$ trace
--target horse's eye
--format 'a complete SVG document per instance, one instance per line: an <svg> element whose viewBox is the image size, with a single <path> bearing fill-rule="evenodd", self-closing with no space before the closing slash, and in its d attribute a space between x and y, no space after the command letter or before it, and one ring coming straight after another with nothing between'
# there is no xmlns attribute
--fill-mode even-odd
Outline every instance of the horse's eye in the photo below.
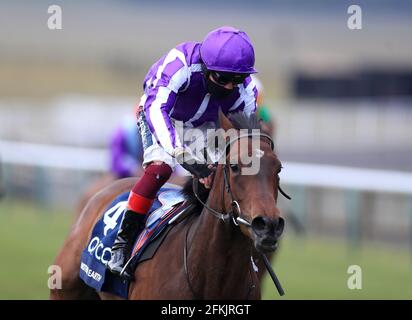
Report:
<svg viewBox="0 0 412 320"><path fill-rule="evenodd" d="M241 170L240 169L239 165L235 164L231 164L230 166L231 170L235 173L237 173Z"/></svg>

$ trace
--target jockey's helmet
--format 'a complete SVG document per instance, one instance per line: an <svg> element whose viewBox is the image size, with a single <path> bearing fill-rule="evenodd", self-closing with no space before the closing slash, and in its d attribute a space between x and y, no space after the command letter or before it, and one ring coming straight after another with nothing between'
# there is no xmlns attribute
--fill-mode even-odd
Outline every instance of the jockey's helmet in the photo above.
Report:
<svg viewBox="0 0 412 320"><path fill-rule="evenodd" d="M201 58L205 66L208 70L232 73L250 74L257 73L254 67L255 60L254 49L250 39L244 31L228 26L223 26L208 33L201 45L200 52Z"/></svg>

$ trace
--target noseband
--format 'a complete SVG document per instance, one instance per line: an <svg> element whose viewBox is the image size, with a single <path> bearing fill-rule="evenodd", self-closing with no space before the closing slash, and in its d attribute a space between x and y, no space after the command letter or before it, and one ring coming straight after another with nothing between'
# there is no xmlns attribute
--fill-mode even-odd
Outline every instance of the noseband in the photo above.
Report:
<svg viewBox="0 0 412 320"><path fill-rule="evenodd" d="M224 187L222 190L222 199L224 199L224 191L230 194L231 202L231 211L228 213L222 213L215 210L202 201L198 195L198 187L199 183L198 178L193 178L193 185L192 185L194 194L198 201L213 215L219 219L226 221L232 219L235 226L239 226L239 224L243 224L247 227L251 227L251 223L243 218L241 216L241 209L239 203L234 199L232 191L230 185L228 177L228 165L229 164L225 163L223 168L224 182ZM227 155L230 149L230 146L242 138L246 137L248 138L256 136L266 138L270 142L271 150L274 151L274 143L271 137L264 133L253 133L241 134L227 142L225 146L225 155ZM288 199L292 199L281 189L278 185L278 189L281 193L284 196Z"/></svg>
<svg viewBox="0 0 412 320"><path fill-rule="evenodd" d="M202 201L198 195L198 186L199 182L197 177L193 179L193 191L196 198L207 210L209 212L216 217L225 221L232 219L235 226L242 224L249 228L251 227L251 223L248 221L241 217L241 209L239 204L233 197L228 177L228 166L225 162L223 170L224 176L224 186L222 190L222 201L224 198L225 189L229 194L231 199L231 211L228 213L222 213L215 210ZM268 259L262 252L261 254L264 264L270 275L280 295L284 296L284 291ZM225 155L228 155L228 148L235 142L244 137L250 137L257 136L267 138L270 143L272 151L274 150L274 143L272 139L269 135L262 133L252 133L246 134L241 134L227 143L225 147ZM187 232L186 234L184 250L184 265L186 277L189 287L195 297L197 296L190 281L187 264ZM291 199L278 185L278 189L283 196L290 200ZM234 211L237 211L237 216L235 217Z"/></svg>

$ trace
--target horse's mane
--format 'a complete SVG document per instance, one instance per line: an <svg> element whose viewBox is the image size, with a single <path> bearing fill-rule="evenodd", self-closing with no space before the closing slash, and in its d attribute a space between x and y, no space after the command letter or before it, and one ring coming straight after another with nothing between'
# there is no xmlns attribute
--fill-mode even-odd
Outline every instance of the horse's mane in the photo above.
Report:
<svg viewBox="0 0 412 320"><path fill-rule="evenodd" d="M235 129L239 130L242 129L246 129L250 130L256 129L260 129L260 124L255 113L249 115L243 112L237 112L239 113L230 114L228 117ZM188 201L190 203L196 205L196 210L201 209L202 206L196 197L193 191L193 179L191 176L186 182L181 192ZM201 183L198 183L198 195L202 202L206 202L209 195L210 189L206 189Z"/></svg>
<svg viewBox="0 0 412 320"><path fill-rule="evenodd" d="M229 115L229 119L234 127L234 128L238 130L243 129L253 130L254 129L260 129L260 123L256 115L256 113L250 114L250 115L244 112L236 112L238 113L231 114Z"/></svg>
<svg viewBox="0 0 412 320"><path fill-rule="evenodd" d="M181 192L189 203L195 205L196 212L202 208L201 204L198 200L195 195L193 191L193 177L190 177L185 183ZM206 201L209 195L210 189L206 189L203 184L202 184L198 182L198 195L202 202Z"/></svg>

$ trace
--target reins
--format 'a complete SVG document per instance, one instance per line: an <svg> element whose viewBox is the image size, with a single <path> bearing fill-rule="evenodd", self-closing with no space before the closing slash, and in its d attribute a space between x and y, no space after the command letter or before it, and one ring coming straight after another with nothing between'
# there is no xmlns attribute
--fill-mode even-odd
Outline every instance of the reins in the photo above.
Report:
<svg viewBox="0 0 412 320"><path fill-rule="evenodd" d="M199 182L197 177L193 178L192 189L193 187L193 192L197 200L213 215L217 218L226 221L232 219L233 223L238 227L240 223L248 227L251 227L251 223L241 217L241 211L239 203L234 199L232 191L230 187L227 170L228 170L228 166L225 162L223 169L224 183L223 189L223 193L225 189L229 195L231 199L231 206L232 210L228 213L222 213L217 211L210 207L204 202L200 198L198 194L198 188ZM227 154L229 149L232 144L242 138L246 137L248 138L256 136L263 137L269 140L270 144L272 150L274 150L274 143L271 137L264 133L256 133L252 132L247 134L241 134L227 142L225 146L225 155ZM292 198L288 195L278 186L278 189L282 195L286 198L290 200ZM237 217L235 219L234 213L236 209L237 213Z"/></svg>
<svg viewBox="0 0 412 320"><path fill-rule="evenodd" d="M234 225L238 227L240 223L246 226L246 227L251 228L251 223L245 219L241 217L241 209L239 203L234 198L230 185L228 175L228 166L225 162L223 169L224 183L222 191L222 201L224 198L224 191L226 190L230 197L231 201L231 211L228 213L222 213L210 207L204 202L200 198L198 194L198 187L199 183L198 178L193 178L192 189L193 187L193 192L196 198L210 214L225 222L232 219ZM274 143L272 139L269 135L262 133L252 133L246 134L241 134L229 141L225 146L225 151L224 155L228 155L228 150L232 144L240 139L245 137L249 138L255 136L263 137L268 139L272 150L274 150ZM266 268L268 271L278 291L279 295L284 296L284 291L270 263L265 254L260 252ZM187 281L192 294L196 297L194 290L189 278L187 262L187 232L185 237L184 254L184 265ZM278 189L283 196L290 200L292 198L288 195L278 186ZM237 211L237 215L235 218L234 212Z"/></svg>

